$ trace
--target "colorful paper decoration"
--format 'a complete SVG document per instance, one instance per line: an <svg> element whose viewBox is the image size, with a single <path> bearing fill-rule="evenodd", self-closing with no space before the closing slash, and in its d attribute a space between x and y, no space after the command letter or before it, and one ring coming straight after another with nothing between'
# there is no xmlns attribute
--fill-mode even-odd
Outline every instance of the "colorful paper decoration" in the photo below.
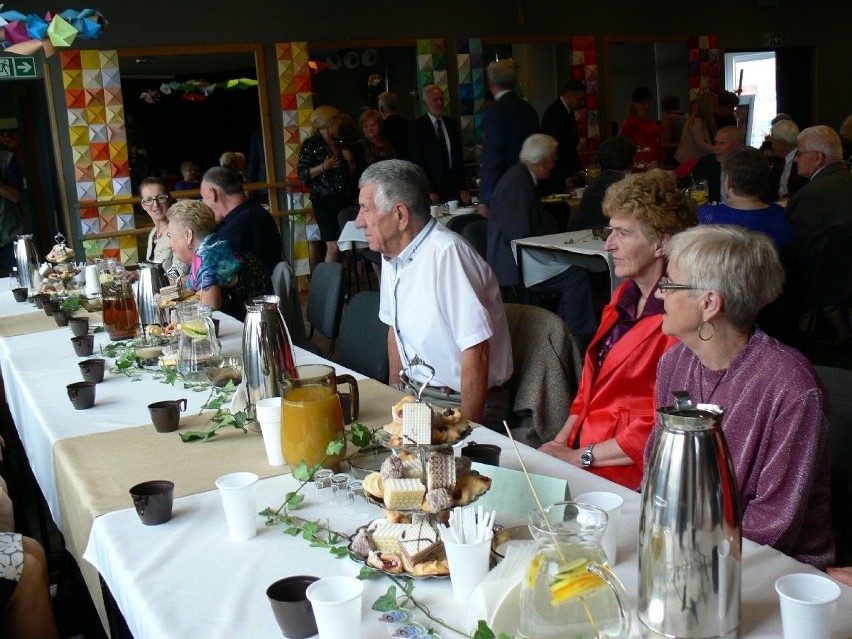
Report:
<svg viewBox="0 0 852 639"><path fill-rule="evenodd" d="M691 36L688 45L688 72L689 94L691 107L694 107L699 93L704 90L708 90L714 93L718 94L720 88L719 84L720 70L720 54L718 36L714 35Z"/></svg>
<svg viewBox="0 0 852 639"><path fill-rule="evenodd" d="M0 49L11 53L31 55L42 48L47 58L55 52L55 47L70 47L76 38L92 40L98 37L103 26L108 23L99 11L92 9L75 10L68 9L59 14L48 12L42 17L35 14L25 15L16 11L0 11L0 26L4 32L0 43Z"/></svg>
<svg viewBox="0 0 852 639"><path fill-rule="evenodd" d="M104 86L108 83L120 82L116 52L91 50L79 51L60 51L60 58L67 110L69 140L72 150L77 197L80 202L109 200L131 196L129 163L123 107L120 89ZM111 231L118 232L134 228L133 206L129 205L90 207L80 206L82 236ZM113 256L129 264L138 262L138 250L135 235L131 235L107 240L83 240L86 257Z"/></svg>
<svg viewBox="0 0 852 639"><path fill-rule="evenodd" d="M600 147L601 137L599 117L598 71L596 42L594 36L573 36L571 40L572 50L571 56L572 70L572 79L582 81L586 84L587 94L585 107L575 112L580 140L578 150L582 158L585 154L594 154Z"/></svg>

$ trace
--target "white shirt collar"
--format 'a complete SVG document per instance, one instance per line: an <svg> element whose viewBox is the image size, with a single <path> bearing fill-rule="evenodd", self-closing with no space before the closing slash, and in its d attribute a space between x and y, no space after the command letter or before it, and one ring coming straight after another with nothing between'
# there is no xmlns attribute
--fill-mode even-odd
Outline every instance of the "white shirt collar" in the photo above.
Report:
<svg viewBox="0 0 852 639"><path fill-rule="evenodd" d="M510 90L504 90L506 89L499 91L494 95L494 100L497 101L501 99L505 94L510 92Z"/></svg>

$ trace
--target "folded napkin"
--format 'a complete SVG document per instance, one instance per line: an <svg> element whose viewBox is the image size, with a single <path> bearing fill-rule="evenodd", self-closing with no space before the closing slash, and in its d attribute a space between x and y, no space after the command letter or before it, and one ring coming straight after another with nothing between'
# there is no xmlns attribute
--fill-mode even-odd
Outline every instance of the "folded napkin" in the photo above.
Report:
<svg viewBox="0 0 852 639"><path fill-rule="evenodd" d="M523 472L512 469L473 463L472 468L481 474L492 478L491 489L476 501L476 506L481 506L486 510L493 510L499 514L512 515L527 523L530 512L537 509L536 503ZM567 480L531 474L530 477L542 504L548 505L571 498Z"/></svg>
<svg viewBox="0 0 852 639"><path fill-rule="evenodd" d="M505 633L511 636L517 635L520 606L520 584L527 570L535 550L533 542L529 542L509 545L506 549L504 558L485 578L471 594L468 604L468 614L467 627L472 629L476 628L478 621L484 619L496 634Z"/></svg>

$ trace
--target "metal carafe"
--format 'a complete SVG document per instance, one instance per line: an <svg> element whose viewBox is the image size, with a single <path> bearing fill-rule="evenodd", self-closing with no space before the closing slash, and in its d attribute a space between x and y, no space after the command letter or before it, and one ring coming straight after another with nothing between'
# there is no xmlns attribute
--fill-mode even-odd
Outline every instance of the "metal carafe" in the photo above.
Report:
<svg viewBox="0 0 852 639"><path fill-rule="evenodd" d="M16 236L14 249L17 266L17 275L19 286L27 288L30 296L40 292L42 278L39 269L40 263L37 251L34 243L32 234L25 234Z"/></svg>
<svg viewBox="0 0 852 639"><path fill-rule="evenodd" d="M156 303L155 297L162 287L169 286L161 261L141 261L139 265L139 274L136 291L136 300L140 321L142 325L156 324L165 325L169 323L168 318L163 315L164 309Z"/></svg>
<svg viewBox="0 0 852 639"><path fill-rule="evenodd" d="M255 404L260 399L282 396L284 380L288 378L295 364L291 339L279 307L279 298L273 294L251 299L246 304L242 350L243 376L246 392L246 413L249 420L256 421Z"/></svg>
<svg viewBox="0 0 852 639"><path fill-rule="evenodd" d="M656 638L727 639L737 638L740 618L741 564L741 514L740 497L729 450L720 426L723 409L715 404L694 404L686 391L675 392L676 404L659 409L660 426L646 470L642 490L642 504L639 535L639 587L637 612L643 636Z"/></svg>

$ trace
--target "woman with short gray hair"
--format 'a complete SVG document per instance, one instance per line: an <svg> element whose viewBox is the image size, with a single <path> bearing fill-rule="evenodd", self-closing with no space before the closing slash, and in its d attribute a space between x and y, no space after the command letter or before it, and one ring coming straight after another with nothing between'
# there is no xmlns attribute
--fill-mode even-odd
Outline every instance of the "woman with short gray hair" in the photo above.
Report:
<svg viewBox="0 0 852 639"><path fill-rule="evenodd" d="M742 503L742 532L749 540L768 545L823 570L835 559L829 508L829 462L827 454L827 396L807 358L794 349L778 342L753 325L759 310L780 295L785 275L772 239L764 235L729 225L702 225L677 234L669 241L667 274L658 283L657 296L664 304L662 332L681 341L663 355L657 368L656 406L671 405L674 391L687 390L694 402L725 407L721 427L730 449ZM656 425L644 451L646 464L659 429Z"/></svg>

